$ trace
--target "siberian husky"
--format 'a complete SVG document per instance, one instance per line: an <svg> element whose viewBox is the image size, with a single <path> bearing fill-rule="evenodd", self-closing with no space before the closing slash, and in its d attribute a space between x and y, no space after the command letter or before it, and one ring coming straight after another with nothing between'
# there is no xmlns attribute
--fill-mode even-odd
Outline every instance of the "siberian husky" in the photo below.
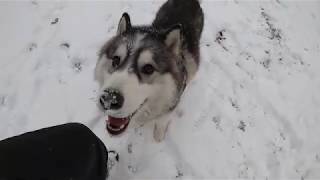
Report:
<svg viewBox="0 0 320 180"><path fill-rule="evenodd" d="M117 135L124 132L131 120L136 120L143 122L155 119L155 123L153 134L154 139L159 142L163 140L170 120L166 115L175 108L186 86L198 69L200 59L199 48L199 42L203 28L204 16L198 0L168 0L161 7L157 13L152 25L132 25L128 12L123 14L118 24L117 33L101 48L95 70L95 78L100 84L100 90L98 106L107 114L106 127L108 132L113 135Z"/></svg>

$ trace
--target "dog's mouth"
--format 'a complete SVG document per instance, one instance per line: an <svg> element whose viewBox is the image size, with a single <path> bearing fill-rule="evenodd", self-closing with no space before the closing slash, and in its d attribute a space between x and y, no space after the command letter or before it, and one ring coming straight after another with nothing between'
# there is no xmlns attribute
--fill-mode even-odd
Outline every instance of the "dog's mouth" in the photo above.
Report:
<svg viewBox="0 0 320 180"><path fill-rule="evenodd" d="M106 121L106 128L109 134L114 135L118 135L124 132L127 128L130 122L130 121L134 115L138 112L147 101L147 98L139 107L136 111L129 116L127 117L120 117L122 118L114 117L109 115Z"/></svg>
<svg viewBox="0 0 320 180"><path fill-rule="evenodd" d="M106 128L109 133L113 135L116 135L120 134L125 131L129 124L131 118L129 117L121 118L117 118L110 116L108 116Z"/></svg>

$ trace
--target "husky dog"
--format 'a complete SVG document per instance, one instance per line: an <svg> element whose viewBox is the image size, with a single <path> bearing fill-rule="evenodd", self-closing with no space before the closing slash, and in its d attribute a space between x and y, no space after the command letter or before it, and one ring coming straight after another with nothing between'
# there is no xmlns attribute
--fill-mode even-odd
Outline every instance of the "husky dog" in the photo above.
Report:
<svg viewBox="0 0 320 180"><path fill-rule="evenodd" d="M166 115L175 108L186 86L198 69L200 57L199 52L199 42L203 27L204 16L198 0L169 0L163 4L157 13L155 19L151 25L136 26L131 24L130 16L126 13L123 13L118 25L117 33L101 48L95 70L95 79L99 82L101 90L98 106L108 115L106 122L106 128L110 134L115 135L122 133L128 126L130 120L137 120L141 122L145 122L149 120L155 119L154 134L154 139L159 142L163 140L170 120Z"/></svg>

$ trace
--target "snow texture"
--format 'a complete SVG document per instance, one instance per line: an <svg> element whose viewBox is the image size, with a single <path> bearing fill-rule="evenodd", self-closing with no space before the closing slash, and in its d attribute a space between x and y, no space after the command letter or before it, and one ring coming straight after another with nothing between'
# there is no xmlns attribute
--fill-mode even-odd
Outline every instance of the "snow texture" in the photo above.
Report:
<svg viewBox="0 0 320 180"><path fill-rule="evenodd" d="M137 179L306 179L320 179L320 12L320 1L284 1L280 0L266 1L202 1L205 17L205 25L201 43L201 65L195 79L188 85L176 110L170 116L175 119L170 124L166 139L161 143L156 143L152 138L152 123L139 128L130 128L121 137L111 137L106 133L104 117L100 116L96 105L98 85L93 79L93 73L99 49L106 40L115 34L118 21L124 11L129 12L133 24L146 24L152 21L157 10L164 1L0 1L0 139L45 127L70 122L81 122L90 127L104 142L108 148L119 153L119 162L115 161L110 165L110 180Z"/></svg>

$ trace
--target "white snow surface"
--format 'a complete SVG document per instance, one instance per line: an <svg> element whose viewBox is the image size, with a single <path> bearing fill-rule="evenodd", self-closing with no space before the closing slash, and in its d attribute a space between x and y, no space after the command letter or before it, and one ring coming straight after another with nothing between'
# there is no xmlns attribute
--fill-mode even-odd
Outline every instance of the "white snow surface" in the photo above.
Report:
<svg viewBox="0 0 320 180"><path fill-rule="evenodd" d="M170 124L166 139L158 144L152 138L152 122L140 128L129 128L121 137L110 137L105 129L105 117L101 117L96 105L98 85L94 82L93 73L99 49L106 40L115 34L118 21L124 11L130 13L132 24L146 24L152 21L157 10L164 1L112 1L0 1L0 139L45 127L71 122L84 123L100 137L109 149L117 151L120 156L119 162L113 162L110 171L110 180L137 179L320 179L320 1L284 1L280 0L268 1L201 1L205 16L205 24L201 42L201 64L196 76L188 86L178 106L171 115L174 120Z"/></svg>

